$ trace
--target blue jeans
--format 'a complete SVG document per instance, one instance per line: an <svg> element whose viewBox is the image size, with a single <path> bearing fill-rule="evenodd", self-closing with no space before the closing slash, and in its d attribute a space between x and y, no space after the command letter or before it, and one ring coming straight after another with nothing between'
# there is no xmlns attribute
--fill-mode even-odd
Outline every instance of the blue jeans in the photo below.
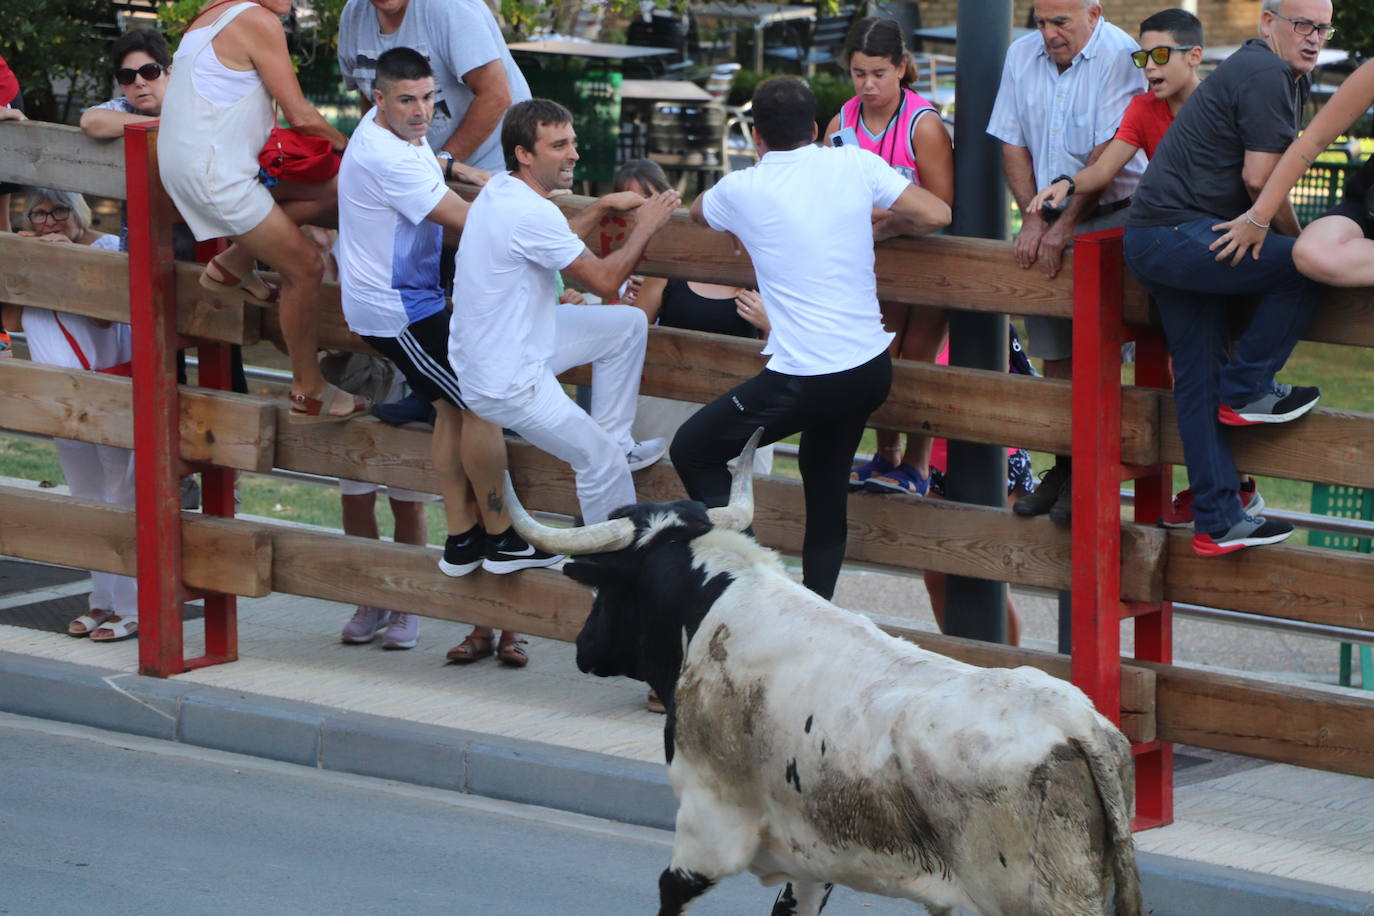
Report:
<svg viewBox="0 0 1374 916"><path fill-rule="evenodd" d="M1194 497L1195 530L1208 533L1227 530L1243 516L1237 492L1238 481L1227 434L1216 416L1221 402L1240 408L1266 393L1307 325L1322 288L1298 272L1291 259L1294 239L1270 233L1258 261L1247 256L1237 267L1217 260L1208 246L1219 236L1210 227L1220 220L1206 218L1166 227L1126 227L1124 242L1125 261L1155 299L1172 355L1177 420ZM1234 296L1257 297L1255 314L1228 357L1228 306Z"/></svg>

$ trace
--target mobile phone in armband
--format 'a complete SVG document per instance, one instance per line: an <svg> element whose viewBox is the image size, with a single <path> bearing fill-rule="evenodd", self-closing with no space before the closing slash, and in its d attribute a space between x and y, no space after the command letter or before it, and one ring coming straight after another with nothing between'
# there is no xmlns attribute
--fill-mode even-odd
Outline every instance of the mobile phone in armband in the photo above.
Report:
<svg viewBox="0 0 1374 916"><path fill-rule="evenodd" d="M846 127L830 135L829 139L832 145L836 147L849 146L859 147L859 142L855 128L851 127Z"/></svg>

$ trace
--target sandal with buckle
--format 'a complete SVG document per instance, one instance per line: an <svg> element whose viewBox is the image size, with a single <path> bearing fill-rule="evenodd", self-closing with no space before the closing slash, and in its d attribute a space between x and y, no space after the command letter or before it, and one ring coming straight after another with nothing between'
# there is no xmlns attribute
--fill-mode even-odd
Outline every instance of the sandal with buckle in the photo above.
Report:
<svg viewBox="0 0 1374 916"><path fill-rule="evenodd" d="M291 406L288 419L292 423L307 424L320 423L343 422L368 413L371 407L371 401L363 396L348 393L332 385L328 385L323 398L313 398L304 394L292 393L288 396ZM336 414L331 412L335 402L342 398L351 398L353 407L348 414Z"/></svg>
<svg viewBox="0 0 1374 916"><path fill-rule="evenodd" d="M523 668L528 664L529 660L527 653L520 647L528 642L527 640L503 633L499 641L496 654L500 662L510 667Z"/></svg>
<svg viewBox="0 0 1374 916"><path fill-rule="evenodd" d="M492 637L469 634L461 643L448 651L445 656L451 664L469 664L494 655L493 642Z"/></svg>
<svg viewBox="0 0 1374 916"><path fill-rule="evenodd" d="M248 297L260 303L274 305L279 304L281 286L266 282L257 276L255 271L250 271L247 276L240 276L225 267L216 255L206 265L199 276L199 283L203 288L215 292L227 292L240 289ZM266 297L260 297L244 286L250 279L256 277L268 290ZM225 280L217 280L208 273L211 263Z"/></svg>
<svg viewBox="0 0 1374 916"><path fill-rule="evenodd" d="M138 618L131 616L120 616L116 615L107 620L90 635L90 641L103 643L122 641L136 636L138 631ZM96 635L103 631L108 631L112 634L108 636Z"/></svg>
<svg viewBox="0 0 1374 916"><path fill-rule="evenodd" d="M86 614L72 620L68 625L67 634L74 637L87 637L102 626L107 620L115 616L114 611L99 609L93 609ZM83 629L76 629L77 625Z"/></svg>

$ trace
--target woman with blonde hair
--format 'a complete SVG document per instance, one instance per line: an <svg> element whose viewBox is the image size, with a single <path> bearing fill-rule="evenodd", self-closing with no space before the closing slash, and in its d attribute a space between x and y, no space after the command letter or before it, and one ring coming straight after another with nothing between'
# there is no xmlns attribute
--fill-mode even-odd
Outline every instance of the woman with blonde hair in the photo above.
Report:
<svg viewBox="0 0 1374 916"><path fill-rule="evenodd" d="M129 325L40 308L5 305L2 325L25 334L31 359L39 364L128 376L132 351ZM132 508L134 504L134 453L127 449L57 438L55 442L58 458L73 497ZM37 188L30 193L27 217L32 229L21 233L50 243L83 245L118 253L120 238L92 230L90 209L80 193ZM135 578L94 571L88 612L70 622L67 634L100 642L113 642L136 636L138 625L137 586Z"/></svg>
<svg viewBox="0 0 1374 916"><path fill-rule="evenodd" d="M295 75L279 16L291 11L292 0L211 0L202 9L181 38L165 99L157 145L162 182L198 241L227 236L236 243L208 263L201 282L212 289L240 288L261 301L280 301L281 325L291 362L293 380L289 397L292 422L343 420L368 409L368 402L326 383L317 365L318 333L317 299L324 267L319 251L298 229L302 223L331 223L338 217L335 181L301 184L270 179L260 173L258 156L275 123L274 101L297 133L328 139L338 153L348 141L306 101ZM252 270L255 259L263 261L282 276L280 291L261 280Z"/></svg>

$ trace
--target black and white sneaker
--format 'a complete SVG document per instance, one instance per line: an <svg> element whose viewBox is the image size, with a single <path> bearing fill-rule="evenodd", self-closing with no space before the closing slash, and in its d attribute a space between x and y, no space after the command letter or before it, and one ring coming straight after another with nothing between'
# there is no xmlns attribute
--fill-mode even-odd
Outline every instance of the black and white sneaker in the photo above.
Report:
<svg viewBox="0 0 1374 916"><path fill-rule="evenodd" d="M553 566L563 561L566 557L545 552L529 544L512 528L498 536L486 538L485 558L481 561L482 569L495 574L506 574L529 568Z"/></svg>
<svg viewBox="0 0 1374 916"><path fill-rule="evenodd" d="M1243 426L1289 422L1305 414L1316 404L1320 396L1320 389L1312 386L1297 386L1275 383L1267 393L1250 403L1236 408L1224 403L1219 406L1218 419L1222 424L1232 426Z"/></svg>
<svg viewBox="0 0 1374 916"><path fill-rule="evenodd" d="M1293 534L1294 528L1290 523L1245 514L1241 520L1225 531L1209 533L1195 533L1191 543L1193 551L1202 556L1219 556L1248 547L1279 543Z"/></svg>
<svg viewBox="0 0 1374 916"><path fill-rule="evenodd" d="M451 577L460 577L469 574L482 565L486 554L487 538L484 530L480 524L459 535L448 535L445 544L444 555L438 564L441 571Z"/></svg>

